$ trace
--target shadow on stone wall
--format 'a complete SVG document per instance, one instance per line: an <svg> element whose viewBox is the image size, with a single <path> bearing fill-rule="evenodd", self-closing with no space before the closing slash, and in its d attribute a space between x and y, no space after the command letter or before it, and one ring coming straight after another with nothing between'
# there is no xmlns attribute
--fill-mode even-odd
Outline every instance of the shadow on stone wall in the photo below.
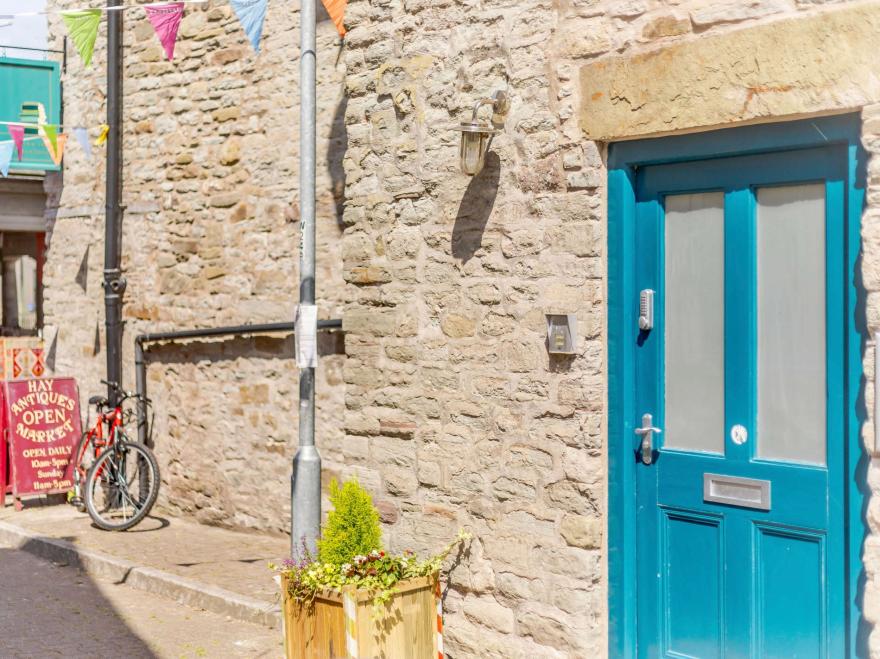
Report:
<svg viewBox="0 0 880 659"><path fill-rule="evenodd" d="M336 220L341 230L344 228L343 217L345 201L346 176L343 162L347 150L348 138L347 126L345 122L345 118L348 102L348 96L343 92L335 113L331 129L327 158L327 166L331 181L331 190L335 206Z"/></svg>
<svg viewBox="0 0 880 659"><path fill-rule="evenodd" d="M864 559L867 539L870 532L869 511L872 489L868 479L868 474L871 458L867 451L862 451L855 469L855 483L860 493L862 505L860 511L863 532L859 542L859 554ZM857 297L854 318L850 319L855 325L860 336L860 354L866 356L870 335L867 323L867 309L866 290L862 275L863 269L863 257L860 253L856 261L854 272L855 289L860 292ZM857 580L856 600L862 613L859 621L855 646L855 657L870 657L869 641L874 625L865 619L867 584L868 578L863 564ZM866 394L867 378L862 376L857 396L856 409L859 428L863 428L868 418L868 412ZM858 171L866 171L860 167Z"/></svg>
<svg viewBox="0 0 880 659"><path fill-rule="evenodd" d="M88 292L89 259L90 253L90 245L86 245L86 248L84 252L76 275L74 280L77 285L79 285L84 294Z"/></svg>
<svg viewBox="0 0 880 659"><path fill-rule="evenodd" d="M867 539L870 533L869 508L873 494L868 475L871 459L869 452L862 450L855 468L855 484L859 491L860 503L861 534L858 551L863 560L856 586L855 600L861 613L858 623L854 646L855 657L870 657L869 641L874 625L865 618L866 598L868 591L868 576L864 567ZM864 281L864 268L863 255L861 250L856 259L852 274L856 296L854 313L850 320L860 337L860 347L859 354L863 359L868 354L868 348L871 337L868 324L867 293L868 289ZM867 377L863 374L860 380L856 401L857 426L860 430L865 427L869 417L866 393ZM856 187L863 191L867 190L866 172L868 171L868 163L862 160L866 155L861 151L860 160L856 167L857 176Z"/></svg>
<svg viewBox="0 0 880 659"><path fill-rule="evenodd" d="M452 234L452 254L464 264L471 259L482 244L482 238L498 194L501 163L498 155L491 151L486 155L484 169L477 175L472 178L460 203Z"/></svg>
<svg viewBox="0 0 880 659"><path fill-rule="evenodd" d="M184 344L170 343L150 346L147 355L147 364L160 363L169 364L195 362L221 362L242 359L278 358L295 360L294 339L292 335L282 337L270 336L236 337L224 340L210 341L191 341ZM344 354L344 334L340 332L319 332L318 337L318 356L338 355ZM292 362L291 369L296 370L296 365Z"/></svg>
<svg viewBox="0 0 880 659"><path fill-rule="evenodd" d="M63 190L63 171L61 172L47 172L43 182L43 188L47 198L45 215L46 225L46 241L45 245L47 249L51 247L51 239L54 227L56 222Z"/></svg>

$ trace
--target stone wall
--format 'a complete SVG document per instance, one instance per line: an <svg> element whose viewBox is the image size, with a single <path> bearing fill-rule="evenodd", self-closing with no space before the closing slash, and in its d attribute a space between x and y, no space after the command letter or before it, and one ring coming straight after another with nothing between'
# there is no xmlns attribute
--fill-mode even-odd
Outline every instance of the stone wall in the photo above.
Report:
<svg viewBox="0 0 880 659"><path fill-rule="evenodd" d="M455 561L445 602L450 656L596 657L606 653L605 207L604 144L584 139L583 68L795 16L814 16L826 9L822 1L594 0L350 0L346 23L351 27L340 61L332 25L319 27L320 137L319 297L322 317L345 315L345 356L333 355L321 359L318 437L328 473L356 476L373 492L382 513L388 546L436 551L463 525L476 534L469 553ZM290 318L296 298L297 7L271 2L262 55L253 56L225 1L214 0L203 8L189 5L175 64L165 63L148 23L132 14L127 32L125 269L129 280L126 356L137 331ZM149 386L159 406L157 443L166 478L164 507L209 522L278 530L285 528L289 462L295 439L295 379L289 339L262 337L244 341L197 343L153 350ZM100 283L103 215L101 164L86 164L72 144L46 272L46 321L57 328L56 369L77 374L88 391L95 390L104 364ZM504 133L495 137L484 173L470 180L457 172L458 136L450 126L467 116L475 99L505 88L513 104ZM66 120L94 125L103 117L103 32L92 72L84 73L74 55L65 82ZM547 312L577 313L579 340L576 356L549 357L544 342ZM880 157L870 162L863 284L876 290L876 218ZM866 616L876 622L880 545L873 535L866 543ZM865 147L880 152L877 108L865 110ZM869 327L880 330L880 311L873 291L866 304ZM880 530L876 497L867 512L873 534ZM873 463L868 482L880 488Z"/></svg>
<svg viewBox="0 0 880 659"><path fill-rule="evenodd" d="M595 657L607 653L606 556L605 185L604 145L584 138L579 72L590 62L607 61L787 17L814 15L824 3L783 0L720 2L637 0L502 0L464 3L451 0L352 0L345 49L348 136L344 260L349 302L345 308L346 350L345 472L358 475L378 496L392 548L436 549L462 525L476 534L469 554L454 566L446 599L448 645L452 656L531 657ZM494 138L484 173L470 180L457 172L458 136L450 127L468 116L474 100L504 88L513 102L504 133ZM545 346L545 314L549 312L577 313L579 328L578 353L570 358L549 356Z"/></svg>
<svg viewBox="0 0 880 659"><path fill-rule="evenodd" d="M866 413L862 436L865 453L869 457L866 472L866 490L870 493L865 512L868 535L864 544L862 557L865 568L864 605L864 616L867 623L862 643L869 648L872 657L880 654L880 631L876 630L880 622L880 540L880 469L880 447L874 443L876 418L871 419L874 408L874 398L877 394L875 386L874 352L877 348L876 343L873 350L865 350L863 364ZM880 234L880 105L872 105L863 109L862 142L868 154L866 200L867 209L862 218L862 242L861 281L865 297L859 303L866 317L857 319L869 336L875 336L880 330Z"/></svg>
<svg viewBox="0 0 880 659"><path fill-rule="evenodd" d="M140 332L292 320L298 295L298 9L282 3L271 3L260 55L254 54L227 2L217 0L201 5L187 5L174 62L167 62L151 26L139 10L124 14L124 269L128 284L125 308L125 386L134 388L133 339ZM156 448L163 474L161 508L212 523L277 531L288 529L290 459L296 447L297 376L291 339L279 335L162 346L150 350L149 388L156 405ZM104 201L103 150L91 164L72 139L66 153L62 192L46 261L45 310L50 337L58 330L53 353L58 373L77 376L83 398L100 391L106 359L102 289ZM342 160L346 142L339 39L330 21L319 26L318 156L318 292L320 318L341 317L344 289L340 268ZM95 127L105 121L106 25L102 25L92 68L86 71L72 47L64 77L65 124ZM317 434L328 465L341 455L342 341L325 338L319 370ZM49 20L53 43L59 48L65 29L56 15ZM49 2L51 7L79 6L72 0Z"/></svg>

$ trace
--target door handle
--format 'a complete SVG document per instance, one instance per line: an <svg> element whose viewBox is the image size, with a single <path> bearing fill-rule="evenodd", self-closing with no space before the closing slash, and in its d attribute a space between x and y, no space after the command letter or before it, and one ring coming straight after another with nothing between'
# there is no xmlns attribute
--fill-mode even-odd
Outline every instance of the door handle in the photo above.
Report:
<svg viewBox="0 0 880 659"><path fill-rule="evenodd" d="M652 464L653 460L653 433L662 433L662 430L653 426L652 414L644 414L642 418L642 426L635 429L635 434L641 437L641 442L639 450L641 455L642 462L646 465Z"/></svg>

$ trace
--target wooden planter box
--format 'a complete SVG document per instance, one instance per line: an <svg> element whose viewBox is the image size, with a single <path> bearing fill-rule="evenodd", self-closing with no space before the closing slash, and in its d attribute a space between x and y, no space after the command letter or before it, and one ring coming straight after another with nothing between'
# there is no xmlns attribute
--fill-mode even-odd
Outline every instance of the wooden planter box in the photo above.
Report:
<svg viewBox="0 0 880 659"><path fill-rule="evenodd" d="M442 658L442 625L440 619L439 583L436 576L413 579L399 582L394 597L388 602L383 619L373 620L373 597L370 591L347 588L342 591L325 591L317 596L312 604L302 605L288 596L287 580L282 575L282 615L286 657L290 659L433 659Z"/></svg>

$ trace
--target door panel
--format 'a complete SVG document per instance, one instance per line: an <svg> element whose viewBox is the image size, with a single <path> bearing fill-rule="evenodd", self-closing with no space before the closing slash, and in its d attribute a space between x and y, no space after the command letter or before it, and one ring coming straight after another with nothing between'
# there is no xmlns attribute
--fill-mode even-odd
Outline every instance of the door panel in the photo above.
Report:
<svg viewBox="0 0 880 659"><path fill-rule="evenodd" d="M824 553L824 539L821 535L759 525L757 531L757 558L756 601L754 626L756 630L757 657L811 658L824 656L825 604L826 600L823 575ZM797 564L798 570L790 569Z"/></svg>
<svg viewBox="0 0 880 659"><path fill-rule="evenodd" d="M636 466L638 655L642 657L842 657L844 565L828 558L843 555L843 525L830 503L842 487L839 453L843 445L843 341L845 322L842 303L844 280L842 180L846 153L838 147L640 168L636 182L636 224L632 302L637 308L641 289L654 290L654 326L638 333L634 357L634 428L651 421L634 441ZM652 445L647 456L640 439L647 437Z"/></svg>
<svg viewBox="0 0 880 659"><path fill-rule="evenodd" d="M723 646L722 591L723 572L721 518L717 516L695 515L686 511L665 510L663 516L662 535L665 539L662 559L664 591L662 598L669 612L665 635L664 656L685 657L718 656ZM697 563L687 558L694 553L704 558Z"/></svg>

